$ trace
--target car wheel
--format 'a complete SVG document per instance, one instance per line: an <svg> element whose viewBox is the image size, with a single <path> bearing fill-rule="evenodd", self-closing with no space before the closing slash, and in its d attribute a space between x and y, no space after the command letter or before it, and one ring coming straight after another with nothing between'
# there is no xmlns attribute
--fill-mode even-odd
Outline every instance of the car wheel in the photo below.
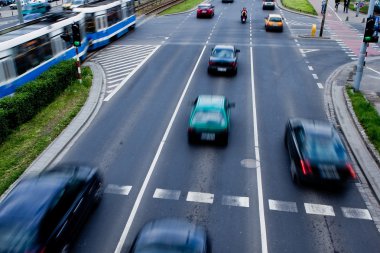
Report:
<svg viewBox="0 0 380 253"><path fill-rule="evenodd" d="M190 144L194 144L195 142L194 137L192 135L188 134L188 143Z"/></svg>
<svg viewBox="0 0 380 253"><path fill-rule="evenodd" d="M70 251L70 244L69 243L65 243L62 248L61 247L60 253L69 253Z"/></svg>
<svg viewBox="0 0 380 253"><path fill-rule="evenodd" d="M209 67L208 69L208 74L211 75L212 75L212 71Z"/></svg>
<svg viewBox="0 0 380 253"><path fill-rule="evenodd" d="M237 75L237 67L234 71L233 69L232 75L235 76Z"/></svg>

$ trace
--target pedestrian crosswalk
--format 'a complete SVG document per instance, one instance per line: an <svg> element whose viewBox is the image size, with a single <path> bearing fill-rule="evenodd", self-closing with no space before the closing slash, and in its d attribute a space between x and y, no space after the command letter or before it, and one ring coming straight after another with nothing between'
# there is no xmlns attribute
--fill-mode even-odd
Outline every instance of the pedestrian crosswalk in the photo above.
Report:
<svg viewBox="0 0 380 253"><path fill-rule="evenodd" d="M111 45L95 54L90 60L101 65L105 73L106 77L106 96L105 101L108 101L127 81L154 53L160 46L158 45Z"/></svg>
<svg viewBox="0 0 380 253"><path fill-rule="evenodd" d="M303 203L301 204L294 201L288 201L268 199L268 210L271 211L281 213L303 213L309 215L334 217L339 215L345 218L364 220L372 220L372 217L368 209L353 207L340 207L318 203ZM156 188L152 196L153 199L157 200L180 201L209 205L217 205L241 208L255 208L249 196L221 195L205 192L188 191L182 194L182 191L170 189ZM132 186L122 186L110 184L106 187L105 192L107 194L112 194L128 196L132 190Z"/></svg>

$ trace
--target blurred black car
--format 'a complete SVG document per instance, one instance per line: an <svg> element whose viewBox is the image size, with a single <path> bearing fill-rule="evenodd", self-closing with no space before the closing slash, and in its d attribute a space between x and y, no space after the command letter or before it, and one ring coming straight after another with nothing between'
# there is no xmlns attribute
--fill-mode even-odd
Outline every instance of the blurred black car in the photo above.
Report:
<svg viewBox="0 0 380 253"><path fill-rule="evenodd" d="M356 179L356 174L350 162L348 154L336 129L330 123L326 122L296 118L292 118L288 122L286 126L285 142L291 161L291 172L292 178L295 183L300 183L306 181L325 183L329 182L334 183L342 183L348 180Z"/></svg>
<svg viewBox="0 0 380 253"><path fill-rule="evenodd" d="M235 48L235 46L231 45L216 45L212 50L208 65L208 73L210 74L215 72L224 73L230 73L234 75L238 74L237 73L237 63L238 57L237 53L241 52L240 51L240 50Z"/></svg>
<svg viewBox="0 0 380 253"><path fill-rule="evenodd" d="M141 230L137 236L131 248L130 253L207 253L212 252L206 230L200 226L192 224L184 220L167 218L169 219L162 219L153 221L146 224Z"/></svg>
<svg viewBox="0 0 380 253"><path fill-rule="evenodd" d="M71 240L75 237L81 226L92 209L101 199L103 192L102 178L97 170L87 166L67 165L59 165L38 175L21 180L16 186L5 198L0 204L0 252L9 252L13 253L24 252L32 253L49 252L69 252Z"/></svg>

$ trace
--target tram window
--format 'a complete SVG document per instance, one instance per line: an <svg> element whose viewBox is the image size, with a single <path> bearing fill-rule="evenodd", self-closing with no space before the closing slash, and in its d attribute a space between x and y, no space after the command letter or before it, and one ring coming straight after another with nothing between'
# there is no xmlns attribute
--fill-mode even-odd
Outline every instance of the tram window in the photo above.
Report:
<svg viewBox="0 0 380 253"><path fill-rule="evenodd" d="M96 31L95 22L95 17L93 13L89 14L86 14L85 20L86 28L86 32L93 33Z"/></svg>
<svg viewBox="0 0 380 253"><path fill-rule="evenodd" d="M120 21L121 19L121 8L120 6L116 6L112 8L107 10L107 16L108 26L111 26L116 23Z"/></svg>
<svg viewBox="0 0 380 253"><path fill-rule="evenodd" d="M14 64L10 56L6 58L0 59L0 82L3 82L16 76Z"/></svg>
<svg viewBox="0 0 380 253"><path fill-rule="evenodd" d="M127 13L127 15L128 17L134 14L135 10L134 7L134 3L133 1L129 1L128 3L127 1L127 10L128 8Z"/></svg>
<svg viewBox="0 0 380 253"><path fill-rule="evenodd" d="M24 73L30 69L35 67L52 57L52 51L51 44L47 35L40 37L22 44L16 47L16 54L15 61L17 70L17 74L20 75Z"/></svg>

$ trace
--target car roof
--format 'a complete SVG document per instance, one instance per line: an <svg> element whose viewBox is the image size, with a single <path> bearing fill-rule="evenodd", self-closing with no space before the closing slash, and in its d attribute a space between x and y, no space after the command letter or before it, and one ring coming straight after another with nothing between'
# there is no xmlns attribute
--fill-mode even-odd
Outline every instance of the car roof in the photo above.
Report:
<svg viewBox="0 0 380 253"><path fill-rule="evenodd" d="M272 17L281 18L283 17L279 14L269 14L268 16L269 18Z"/></svg>
<svg viewBox="0 0 380 253"><path fill-rule="evenodd" d="M171 245L171 247L179 247L183 248L184 245L188 245L186 246L193 249L198 249L203 248L204 244L206 244L207 236L206 232L203 227L190 223L185 220L172 218L165 218L163 219L155 220L148 223L142 228L139 234L136 246L141 245L140 246L144 247L144 245Z"/></svg>
<svg viewBox="0 0 380 253"><path fill-rule="evenodd" d="M221 45L215 45L214 49L227 49L234 50L234 46L232 45L225 45L219 44Z"/></svg>
<svg viewBox="0 0 380 253"><path fill-rule="evenodd" d="M212 108L219 109L223 109L224 107L224 103L226 99L224 96L214 95L202 95L198 96L197 104L197 108L205 108L214 109Z"/></svg>

